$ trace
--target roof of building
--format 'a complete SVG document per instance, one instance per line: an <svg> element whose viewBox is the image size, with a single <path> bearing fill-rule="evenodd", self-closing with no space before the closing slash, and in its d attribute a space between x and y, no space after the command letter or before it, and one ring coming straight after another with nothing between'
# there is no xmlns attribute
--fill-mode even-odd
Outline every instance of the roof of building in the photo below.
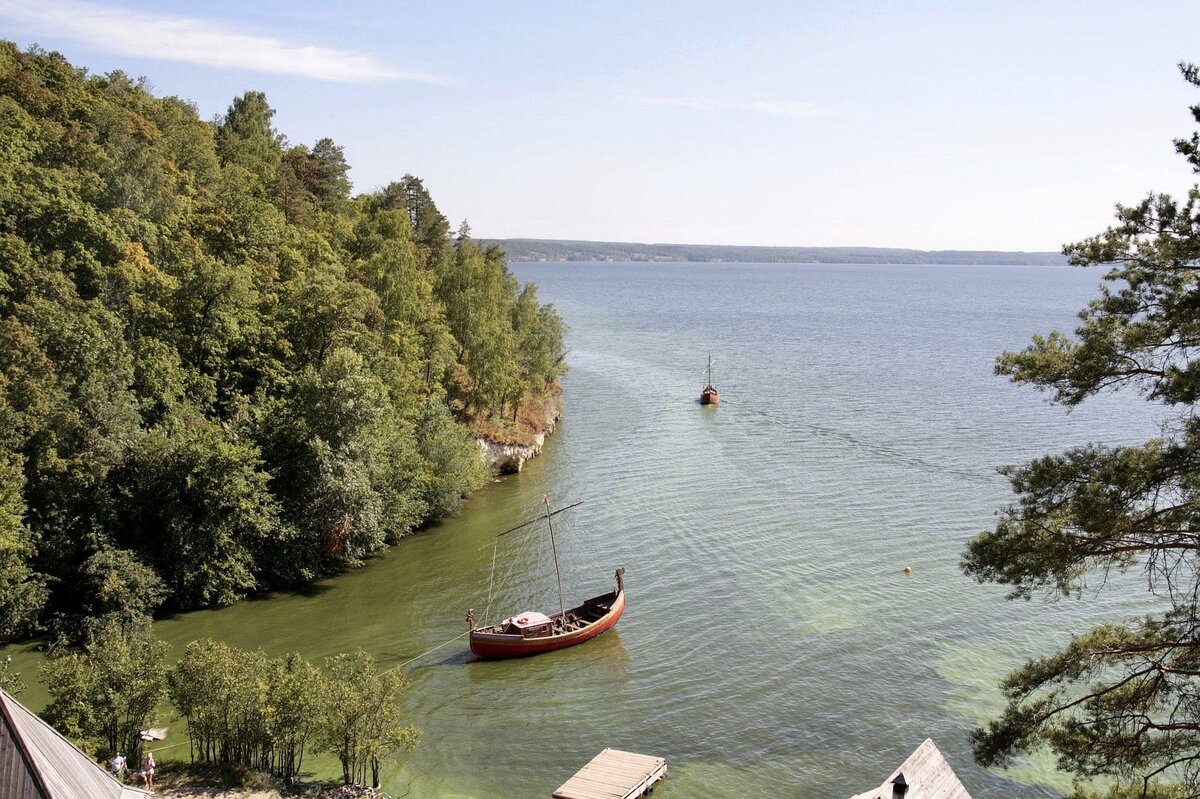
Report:
<svg viewBox="0 0 1200 799"><path fill-rule="evenodd" d="M99 764L6 692L0 689L0 784L5 786L6 796L35 797L42 799L77 799L82 796L91 799L144 799L151 796L149 792L119 783Z"/></svg>
<svg viewBox="0 0 1200 799"><path fill-rule="evenodd" d="M903 799L972 799L940 751L931 739L926 739L878 788L856 795L851 799L893 799L893 782L902 775L908 787Z"/></svg>

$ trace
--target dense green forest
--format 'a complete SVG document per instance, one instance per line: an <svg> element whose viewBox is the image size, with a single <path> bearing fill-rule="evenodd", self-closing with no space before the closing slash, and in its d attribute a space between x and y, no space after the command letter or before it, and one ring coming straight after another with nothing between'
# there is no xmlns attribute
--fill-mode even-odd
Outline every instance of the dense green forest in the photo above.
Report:
<svg viewBox="0 0 1200 799"><path fill-rule="evenodd" d="M329 139L295 145L272 128L273 109L258 91L235 98L224 116L207 122L187 100L158 96L120 72L93 77L56 54L0 42L0 641L49 631L78 642L100 618L141 618L161 608L186 609L229 603L250 592L299 584L358 564L373 551L454 510L485 477L471 426L512 427L526 404L553 390L563 367L563 323L552 307L539 304L534 285L518 286L499 247L472 243L464 225L455 236L419 179L409 176L371 193L352 196L344 150Z"/></svg>
<svg viewBox="0 0 1200 799"><path fill-rule="evenodd" d="M862 264L1020 265L1067 265L1067 258L1058 252L1017 252L952 250L932 251L892 248L860 247L785 247L722 245L658 244L532 239L494 239L486 242L502 247L512 261L629 261Z"/></svg>

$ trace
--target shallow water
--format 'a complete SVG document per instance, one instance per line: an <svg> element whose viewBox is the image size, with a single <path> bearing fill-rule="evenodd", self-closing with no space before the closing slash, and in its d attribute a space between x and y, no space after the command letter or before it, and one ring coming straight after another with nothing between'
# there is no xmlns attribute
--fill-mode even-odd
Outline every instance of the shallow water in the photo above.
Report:
<svg viewBox="0 0 1200 799"><path fill-rule="evenodd" d="M1053 796L1068 784L1041 760L999 776L971 762L967 733L1001 706L996 684L1005 672L1095 620L1144 609L1135 575L1115 580L1135 591L1060 602L1005 602L1002 588L976 585L957 569L966 542L1012 497L995 467L1091 440L1131 444L1157 431L1142 402L1104 397L1069 414L992 373L994 356L1054 327L1069 328L1100 280L1100 273L1069 268L676 264L513 264L518 278L534 281L568 321L571 372L564 382L566 415L541 458L475 495L457 517L405 541L364 568L299 595L278 595L161 621L156 630L178 650L203 635L276 654L296 650L313 659L361 646L392 666L449 642L407 666L411 720L425 731L420 747L388 770L385 789L411 797L544 797L601 749L613 747L667 757L670 775L658 797L848 796L875 786L926 737L933 737L974 796ZM541 529L503 539L492 570L494 534L536 514L543 492L559 505L584 500L556 524L568 603L610 589L614 567L625 566L629 606L617 629L583 646L522 661L467 663L464 616L468 606L489 621L526 609L557 607L552 564ZM696 402L710 350L723 403L705 409ZM31 654L17 652L17 665L31 675ZM25 697L36 708L44 697L35 685Z"/></svg>

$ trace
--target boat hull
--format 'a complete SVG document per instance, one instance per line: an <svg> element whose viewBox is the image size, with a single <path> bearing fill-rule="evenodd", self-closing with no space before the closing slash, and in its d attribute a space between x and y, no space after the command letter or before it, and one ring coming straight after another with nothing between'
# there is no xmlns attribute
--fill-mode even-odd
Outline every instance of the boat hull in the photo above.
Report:
<svg viewBox="0 0 1200 799"><path fill-rule="evenodd" d="M710 386L702 391L700 398L700 405L715 405L719 403L719 396L717 391Z"/></svg>
<svg viewBox="0 0 1200 799"><path fill-rule="evenodd" d="M588 602L611 600L611 606L605 614L581 628L553 635L533 637L487 631L488 628L470 631L470 649L480 659L500 659L532 656L581 644L612 628L620 618L625 608L625 595L623 589L594 598L579 607L568 611L568 615L587 607Z"/></svg>

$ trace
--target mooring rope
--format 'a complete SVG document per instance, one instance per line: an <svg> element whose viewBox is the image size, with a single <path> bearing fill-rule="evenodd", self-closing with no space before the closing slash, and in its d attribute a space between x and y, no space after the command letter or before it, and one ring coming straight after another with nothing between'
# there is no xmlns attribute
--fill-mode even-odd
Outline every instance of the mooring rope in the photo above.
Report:
<svg viewBox="0 0 1200 799"><path fill-rule="evenodd" d="M382 675L398 669L410 664L415 661L469 634L470 629L442 643L437 645L426 651L408 660L379 673Z"/></svg>

